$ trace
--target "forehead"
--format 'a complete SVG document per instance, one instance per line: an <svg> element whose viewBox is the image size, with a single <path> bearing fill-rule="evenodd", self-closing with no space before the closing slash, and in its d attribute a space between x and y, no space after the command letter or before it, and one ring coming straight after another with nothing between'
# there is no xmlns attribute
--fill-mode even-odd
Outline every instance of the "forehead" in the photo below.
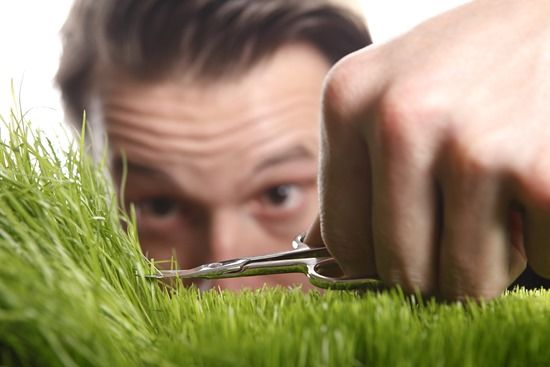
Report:
<svg viewBox="0 0 550 367"><path fill-rule="evenodd" d="M119 75L112 76L102 83L100 95L102 110L112 152L115 156L124 150L128 160L163 171L185 171L188 182L192 176L203 184L217 176L235 177L235 161L240 164L239 172L244 175L282 151L289 149L305 150L315 154L317 147L318 117L322 84L329 65L321 55L312 48L302 45L287 45L240 77L208 83L192 78L178 78L156 82L144 82Z"/></svg>

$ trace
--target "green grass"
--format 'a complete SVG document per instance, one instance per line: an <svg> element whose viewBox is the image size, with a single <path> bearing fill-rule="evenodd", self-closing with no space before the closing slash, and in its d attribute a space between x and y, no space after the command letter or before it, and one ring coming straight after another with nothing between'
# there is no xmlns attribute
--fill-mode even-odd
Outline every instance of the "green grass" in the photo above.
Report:
<svg viewBox="0 0 550 367"><path fill-rule="evenodd" d="M348 292L304 293L296 289L267 289L237 293L212 291L202 292L177 286L170 288L136 275L151 272L152 266L140 253L133 221L121 212L109 182L102 175L103 167L94 165L83 153L83 139L67 152L59 154L48 140L32 134L20 114L13 114L0 130L4 142L0 149L0 365L81 366L488 366L550 366L550 293L543 291L515 291L490 302L445 304L405 296L397 290L359 294Z"/></svg>

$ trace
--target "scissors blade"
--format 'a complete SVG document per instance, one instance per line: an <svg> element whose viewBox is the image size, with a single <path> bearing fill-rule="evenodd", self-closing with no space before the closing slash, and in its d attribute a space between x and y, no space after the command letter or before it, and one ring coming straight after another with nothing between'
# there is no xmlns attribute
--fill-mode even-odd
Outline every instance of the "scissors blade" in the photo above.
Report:
<svg viewBox="0 0 550 367"><path fill-rule="evenodd" d="M199 266L191 269L169 270L162 270L157 273L148 275L145 277L159 279L170 278L174 278L176 277L185 279L202 278L208 279L229 277L231 273L238 273L249 259L234 259L225 261L205 264Z"/></svg>
<svg viewBox="0 0 550 367"><path fill-rule="evenodd" d="M204 264L192 269L170 270L162 270L157 273L148 275L146 277L156 279L173 278L192 279L197 278L210 279L227 278L256 275L295 272L308 263L305 260L309 258L313 259L324 258L330 256L326 248L301 248L293 250L264 255L240 258L212 263Z"/></svg>

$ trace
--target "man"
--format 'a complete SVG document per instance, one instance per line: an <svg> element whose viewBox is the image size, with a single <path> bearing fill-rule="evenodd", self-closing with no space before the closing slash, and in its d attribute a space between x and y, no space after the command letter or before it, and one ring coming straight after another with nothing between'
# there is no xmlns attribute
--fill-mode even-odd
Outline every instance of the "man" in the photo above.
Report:
<svg viewBox="0 0 550 367"><path fill-rule="evenodd" d="M287 250L293 237L308 227L318 211L316 189L319 114L322 83L331 65L347 54L370 44L370 38L362 20L322 0L227 0L77 0L64 28L64 49L57 78L65 104L68 118L79 128L84 109L92 129L94 151L100 151L103 134L108 136L111 172L126 205L134 204L136 210L140 241L147 256L160 260L168 259L175 253L179 266L186 268L222 259ZM265 284L294 284L305 281L304 277L282 275L198 283L200 287L217 286L229 288L256 287ZM127 163L126 187L121 187L125 159Z"/></svg>
<svg viewBox="0 0 550 367"><path fill-rule="evenodd" d="M439 295L447 299L490 298L500 294L528 265L540 275L550 277L550 24L550 1L489 0L473 2L430 20L405 35L377 48L368 48L345 59L332 70L325 89L320 181L322 238L349 276L379 275L386 283L400 285L406 290ZM312 231L309 242L316 242Z"/></svg>

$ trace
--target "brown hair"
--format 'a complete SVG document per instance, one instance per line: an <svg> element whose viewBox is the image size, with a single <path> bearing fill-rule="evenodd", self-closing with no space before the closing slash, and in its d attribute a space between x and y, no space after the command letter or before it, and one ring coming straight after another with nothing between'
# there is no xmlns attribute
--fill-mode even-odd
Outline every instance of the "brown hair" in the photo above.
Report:
<svg viewBox="0 0 550 367"><path fill-rule="evenodd" d="M203 79L215 79L243 72L288 42L301 41L313 46L332 63L350 53L371 43L370 36L362 20L350 12L321 0L76 0L62 31L63 49L56 81L60 88L68 118L79 127L83 110L88 109L88 100L101 66L123 71L134 77L142 79L159 79L178 72L191 72L193 76Z"/></svg>

